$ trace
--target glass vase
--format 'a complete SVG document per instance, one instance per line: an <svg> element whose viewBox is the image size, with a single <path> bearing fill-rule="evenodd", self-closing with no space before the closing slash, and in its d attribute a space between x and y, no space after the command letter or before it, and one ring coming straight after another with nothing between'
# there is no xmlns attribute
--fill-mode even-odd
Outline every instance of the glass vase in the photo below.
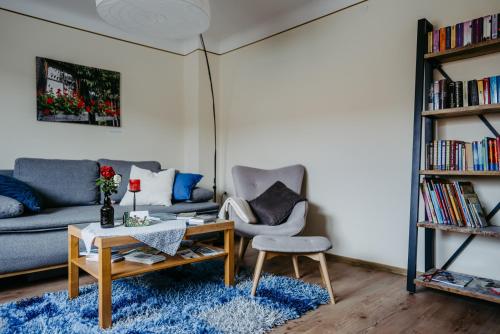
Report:
<svg viewBox="0 0 500 334"><path fill-rule="evenodd" d="M111 199L109 195L106 195L104 201L104 205L101 207L100 212L101 218L100 223L102 228L113 228L114 226L114 209L111 203Z"/></svg>

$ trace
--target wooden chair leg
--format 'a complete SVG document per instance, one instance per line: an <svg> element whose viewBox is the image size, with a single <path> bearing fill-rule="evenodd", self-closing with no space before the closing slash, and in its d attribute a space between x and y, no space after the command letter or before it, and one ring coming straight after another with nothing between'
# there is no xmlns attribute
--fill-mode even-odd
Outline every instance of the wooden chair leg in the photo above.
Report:
<svg viewBox="0 0 500 334"><path fill-rule="evenodd" d="M243 262L244 256L250 240L250 238L242 237L240 237L240 240L238 250L238 256L236 260L235 273L236 276L239 272L240 267Z"/></svg>
<svg viewBox="0 0 500 334"><path fill-rule="evenodd" d="M255 295L259 281L261 274L263 265L266 258L266 252L264 251L260 251L258 257L254 273L253 284L251 294L252 296L256 296Z"/></svg>
<svg viewBox="0 0 500 334"><path fill-rule="evenodd" d="M300 278L300 274L298 260L298 256L296 255L292 255L292 259L295 275L295 276L298 280Z"/></svg>
<svg viewBox="0 0 500 334"><path fill-rule="evenodd" d="M319 253L318 256L320 264L320 270L323 281L330 297L330 300L331 304L335 304L335 301L332 287L328 272L327 267L326 261L324 253Z"/></svg>

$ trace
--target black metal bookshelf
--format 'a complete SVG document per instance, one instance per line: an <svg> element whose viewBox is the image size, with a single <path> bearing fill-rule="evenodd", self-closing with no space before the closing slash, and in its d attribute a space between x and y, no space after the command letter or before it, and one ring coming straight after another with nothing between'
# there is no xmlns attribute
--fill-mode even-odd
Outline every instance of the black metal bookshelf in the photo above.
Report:
<svg viewBox="0 0 500 334"><path fill-rule="evenodd" d="M500 105L487 105L430 111L425 111L424 102L432 84L435 70L450 80L450 76L442 68L443 63L467 59L500 52L500 39L491 40L468 46L434 53L426 53L428 32L433 31L433 25L425 19L420 19L418 23L416 61L415 90L412 166L408 256L407 290L411 293L415 293L417 285L495 302L500 303L500 297L485 291L451 288L445 284L434 282L428 282L424 279L425 275L417 277L416 267L417 263L418 229L423 227L425 235L425 269L426 273L436 270L435 255L435 231L439 229L445 232L464 233L469 236L440 268L446 270L472 241L477 235L500 238L500 227L494 227L483 229L456 228L440 226L426 222L419 222L419 186L422 176L442 177L500 177L500 172L464 171L439 171L422 169L422 147L436 139L436 135L434 131L435 124L439 119L448 118L476 116L491 131L494 136L499 136L498 132L485 116L500 112ZM488 221L500 210L500 201L486 217ZM486 278L476 277L477 280L490 280Z"/></svg>

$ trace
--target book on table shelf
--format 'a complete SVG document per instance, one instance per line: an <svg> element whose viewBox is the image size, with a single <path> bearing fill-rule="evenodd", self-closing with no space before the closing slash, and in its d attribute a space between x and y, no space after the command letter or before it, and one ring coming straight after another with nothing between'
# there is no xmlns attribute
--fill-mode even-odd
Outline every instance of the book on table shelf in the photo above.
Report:
<svg viewBox="0 0 500 334"><path fill-rule="evenodd" d="M491 137L486 137L479 141L467 142L456 140L436 140L426 144L425 151L425 169L430 170L471 171L500 171L500 137L493 138Z"/></svg>
<svg viewBox="0 0 500 334"><path fill-rule="evenodd" d="M92 248L89 253L85 252L80 252L80 256L85 256L86 260L92 262L98 262L99 257L98 256L98 249L96 248ZM118 250L112 250L111 255L111 261L112 263L119 262L124 260L124 255L120 254Z"/></svg>
<svg viewBox="0 0 500 334"><path fill-rule="evenodd" d="M430 222L436 224L453 225L461 227L465 227L480 228L488 226L483 209L481 205L478 197L474 190L472 183L457 181L452 182L444 179L425 178L421 184L421 191L425 206L425 210L427 218Z"/></svg>
<svg viewBox="0 0 500 334"><path fill-rule="evenodd" d="M471 20L459 23L445 27L437 28L427 34L427 53L432 53L441 52L452 49L475 44L480 43L484 41L497 39L499 36L500 27L499 16L500 14L493 14Z"/></svg>
<svg viewBox="0 0 500 334"><path fill-rule="evenodd" d="M482 79L477 79L465 81L452 81L445 79L434 81L430 87L427 96L427 105L426 109L429 111L483 105L500 104L500 75L496 76L486 77Z"/></svg>

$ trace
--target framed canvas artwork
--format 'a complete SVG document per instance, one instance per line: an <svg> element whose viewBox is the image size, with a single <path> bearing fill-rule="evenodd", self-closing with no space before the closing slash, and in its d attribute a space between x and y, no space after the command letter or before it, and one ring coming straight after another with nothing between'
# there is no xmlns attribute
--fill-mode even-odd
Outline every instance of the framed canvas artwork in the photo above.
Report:
<svg viewBox="0 0 500 334"><path fill-rule="evenodd" d="M57 122L67 122L71 123L117 127L121 126L120 101L120 73L102 69L73 64L45 58L36 57L36 66L37 108L37 117L38 121Z"/></svg>

